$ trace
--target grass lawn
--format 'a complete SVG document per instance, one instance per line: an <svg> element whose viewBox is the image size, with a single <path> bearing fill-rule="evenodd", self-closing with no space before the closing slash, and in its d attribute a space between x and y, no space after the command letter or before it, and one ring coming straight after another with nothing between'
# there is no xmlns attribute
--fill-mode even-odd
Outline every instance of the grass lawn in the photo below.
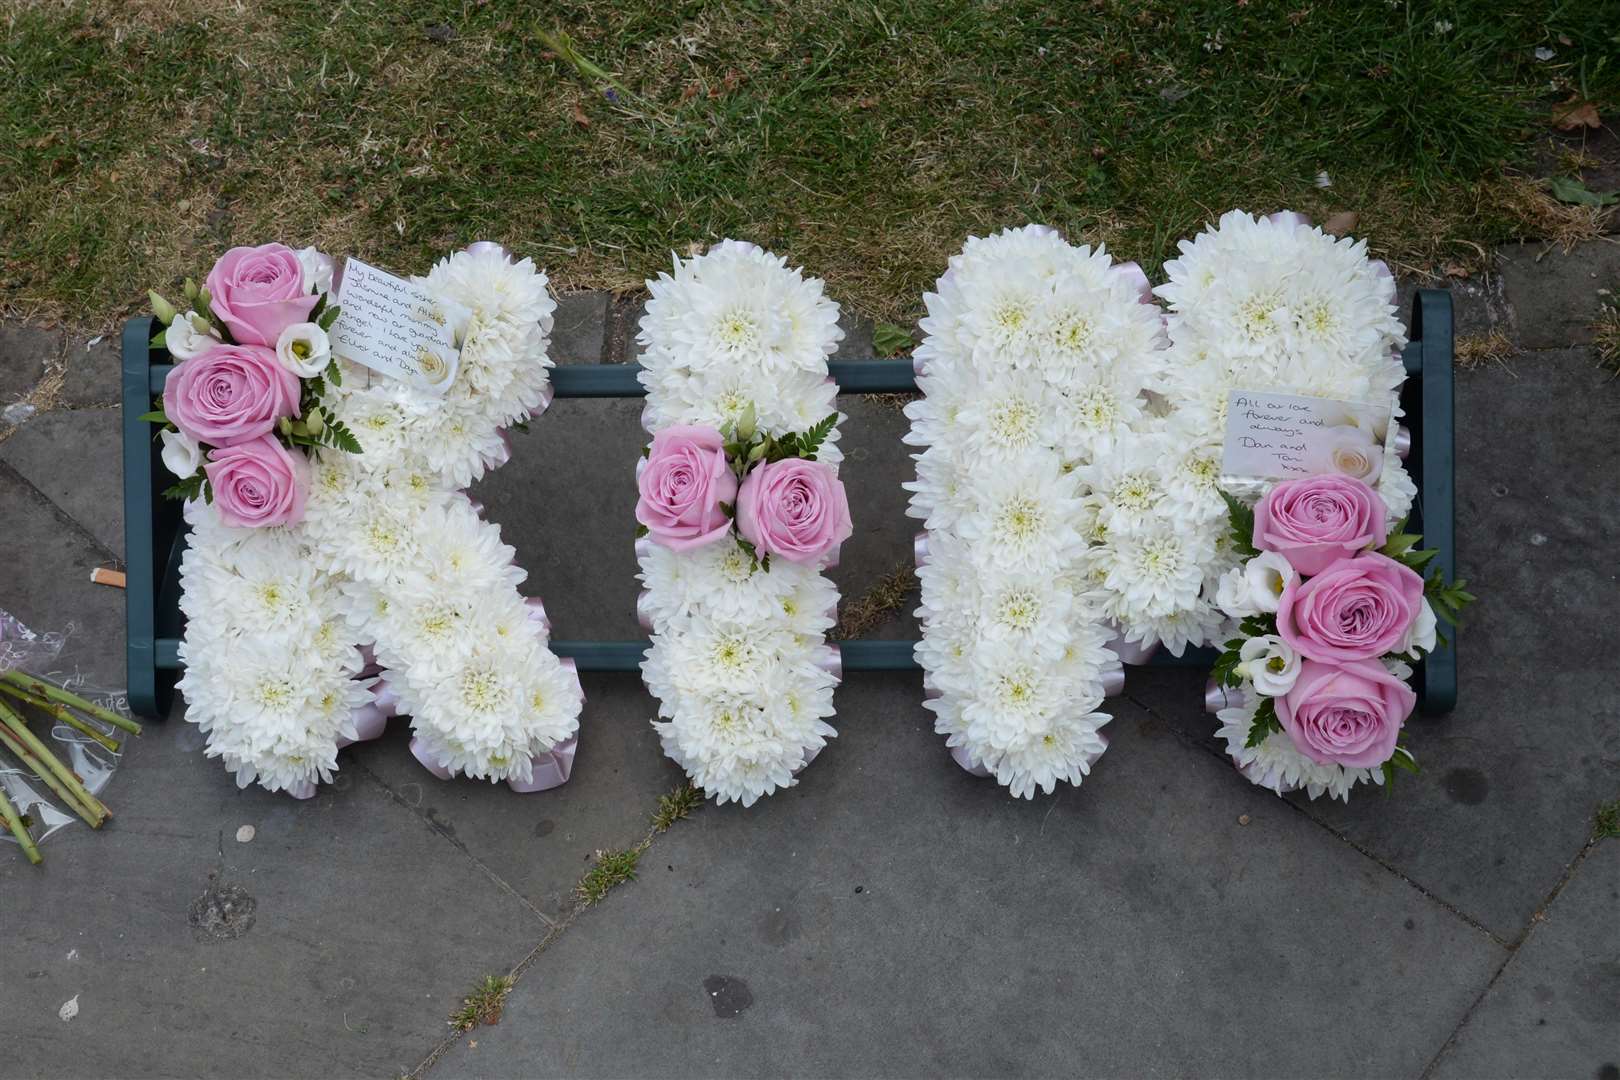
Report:
<svg viewBox="0 0 1620 1080"><path fill-rule="evenodd" d="M0 0L0 274L6 313L103 325L140 304L145 288L203 271L226 245L278 239L364 257L396 271L420 270L449 247L488 237L538 259L560 286L632 288L679 252L727 235L757 240L826 278L833 296L881 319L907 319L966 234L1037 219L1152 266L1206 219L1230 207L1359 213L1357 232L1394 263L1417 268L1479 258L1481 245L1532 232L1546 197L1514 176L1547 126L1551 103L1574 95L1620 106L1620 30L1612 0L1366 0L1058 0L797 0L468 3L270 0Z"/></svg>

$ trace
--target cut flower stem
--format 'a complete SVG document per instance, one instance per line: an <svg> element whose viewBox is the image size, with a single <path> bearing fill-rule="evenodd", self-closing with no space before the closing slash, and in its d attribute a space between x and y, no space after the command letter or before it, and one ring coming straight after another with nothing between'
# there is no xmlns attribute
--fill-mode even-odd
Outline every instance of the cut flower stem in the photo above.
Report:
<svg viewBox="0 0 1620 1080"><path fill-rule="evenodd" d="M121 744L77 716L66 706L31 694L10 683L0 683L0 692L26 703L31 704L113 752L119 752Z"/></svg>
<svg viewBox="0 0 1620 1080"><path fill-rule="evenodd" d="M57 759L29 728L17 713L4 703L0 703L0 728L10 728L10 739L0 735L0 742L22 745L64 785L93 816L85 818L97 828L110 814L106 807L85 789L77 776ZM20 748L12 745L13 753L21 753Z"/></svg>
<svg viewBox="0 0 1620 1080"><path fill-rule="evenodd" d="M17 810L4 793L0 790L0 818L7 829L18 841L30 863L37 865L42 862L42 856L39 850Z"/></svg>
<svg viewBox="0 0 1620 1080"><path fill-rule="evenodd" d="M135 735L141 734L142 729L139 723L118 713L95 704L72 692L45 679L16 670L0 673L0 679L33 694L76 709L94 718Z"/></svg>

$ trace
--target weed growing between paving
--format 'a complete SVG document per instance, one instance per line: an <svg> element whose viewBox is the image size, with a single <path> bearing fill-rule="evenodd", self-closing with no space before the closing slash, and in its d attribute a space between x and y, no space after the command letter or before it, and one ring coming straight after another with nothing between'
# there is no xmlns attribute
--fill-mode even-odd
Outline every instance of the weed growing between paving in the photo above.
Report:
<svg viewBox="0 0 1620 1080"><path fill-rule="evenodd" d="M639 858L651 845L656 836L666 831L675 823L688 817L701 806L705 796L703 790L687 783L660 797L658 808L652 817L650 830L640 843L628 849L595 852L593 865L576 886L574 895L581 908L595 906L619 885L635 879Z"/></svg>
<svg viewBox="0 0 1620 1080"><path fill-rule="evenodd" d="M448 1023L457 1033L464 1033L478 1026L498 1024L502 1014L506 997L515 981L509 976L487 976L475 990L464 999L462 1006L450 1018Z"/></svg>
<svg viewBox="0 0 1620 1080"><path fill-rule="evenodd" d="M843 602L839 621L828 636L829 640L849 640L861 637L902 609L906 600L917 588L915 569L909 561L897 565L857 600Z"/></svg>

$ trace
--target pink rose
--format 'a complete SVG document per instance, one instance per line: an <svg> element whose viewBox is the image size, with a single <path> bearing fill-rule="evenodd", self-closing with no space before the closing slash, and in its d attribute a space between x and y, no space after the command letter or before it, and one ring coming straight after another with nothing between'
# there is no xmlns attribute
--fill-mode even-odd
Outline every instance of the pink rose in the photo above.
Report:
<svg viewBox="0 0 1620 1080"><path fill-rule="evenodd" d="M212 311L225 323L238 343L273 347L283 329L290 325L306 322L319 298L307 289L299 256L284 245L273 243L254 247L231 248L216 263L205 279Z"/></svg>
<svg viewBox="0 0 1620 1080"><path fill-rule="evenodd" d="M1335 560L1383 545L1387 537L1387 509L1381 498L1363 481L1344 475L1326 474L1277 483L1256 506L1252 544L1258 549L1283 554L1300 574L1315 574Z"/></svg>
<svg viewBox="0 0 1620 1080"><path fill-rule="evenodd" d="M251 345L218 345L175 366L167 380L162 398L166 416L193 441L216 446L226 446L257 438L272 431L278 418L297 415L300 395L300 379L280 363L272 349Z"/></svg>
<svg viewBox="0 0 1620 1080"><path fill-rule="evenodd" d="M845 492L831 465L823 462L789 458L758 466L743 479L736 509L738 531L761 555L770 554L796 563L817 564L852 534L852 522Z"/></svg>
<svg viewBox="0 0 1620 1080"><path fill-rule="evenodd" d="M303 518L308 475L307 460L300 454L291 452L272 436L266 435L253 440L211 451L204 469L213 492L213 503L225 524L240 527L255 527L294 524Z"/></svg>
<svg viewBox="0 0 1620 1080"><path fill-rule="evenodd" d="M1344 662L1375 658L1400 649L1424 602L1424 581L1415 571L1378 553L1366 553L1354 558L1341 559L1307 580L1290 582L1282 593L1277 614L1278 633L1285 642L1307 658L1327 662Z"/></svg>
<svg viewBox="0 0 1620 1080"><path fill-rule="evenodd" d="M713 542L726 534L731 521L719 504L735 499L739 485L726 460L723 436L712 428L677 425L654 434L650 453L639 475L636 519L647 528L653 540L673 550L683 551Z"/></svg>
<svg viewBox="0 0 1620 1080"><path fill-rule="evenodd" d="M1412 689L1375 660L1362 660L1339 665L1306 660L1292 690L1275 700L1278 720L1298 751L1318 763L1367 768L1377 767L1393 755L1401 727L1415 705L1416 696Z"/></svg>

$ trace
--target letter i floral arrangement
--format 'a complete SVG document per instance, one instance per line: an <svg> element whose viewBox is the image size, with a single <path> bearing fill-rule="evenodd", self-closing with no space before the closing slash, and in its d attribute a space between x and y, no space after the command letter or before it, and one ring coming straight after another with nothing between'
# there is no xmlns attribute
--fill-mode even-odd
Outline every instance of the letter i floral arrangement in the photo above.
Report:
<svg viewBox="0 0 1620 1080"><path fill-rule="evenodd" d="M822 285L754 245L727 240L648 284L652 297L641 325L642 382L649 392L644 424L654 435L637 467L637 551L644 587L637 613L652 638L642 677L659 702L658 732L665 750L710 796L747 805L788 785L836 732L827 722L841 667L837 648L823 642L835 619L837 592L821 571L832 565L852 529L847 499L838 474L836 387L827 376L826 361L839 340L837 305L822 295Z"/></svg>
<svg viewBox="0 0 1620 1080"><path fill-rule="evenodd" d="M191 534L181 565L185 718L207 733L206 755L221 758L238 780L307 799L333 775L340 747L377 736L395 713L411 717L411 752L436 777L464 774L532 792L567 781L583 694L575 670L548 650L549 626L539 601L516 592L526 575L463 488L510 457L504 431L550 405L547 346L555 306L544 274L493 244L480 243L440 261L426 277L396 278L349 259L335 299L333 261L311 248L296 252L280 244L230 250L199 286L187 281L184 313L153 293L153 310L166 329L156 338L177 360L152 420L162 424L163 461L180 481L165 494L183 499Z"/></svg>

